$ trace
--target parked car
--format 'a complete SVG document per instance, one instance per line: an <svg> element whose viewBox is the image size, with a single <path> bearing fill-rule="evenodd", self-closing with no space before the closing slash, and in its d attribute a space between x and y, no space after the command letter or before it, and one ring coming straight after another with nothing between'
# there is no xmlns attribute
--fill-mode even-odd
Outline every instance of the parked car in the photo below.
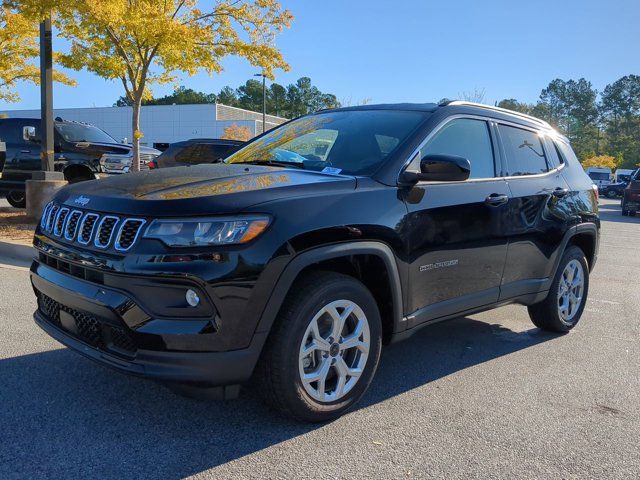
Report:
<svg viewBox="0 0 640 480"><path fill-rule="evenodd" d="M632 169L617 169L614 174L614 182L616 183L623 182L628 183L630 180L630 178L634 172L634 170Z"/></svg>
<svg viewBox="0 0 640 480"><path fill-rule="evenodd" d="M621 204L622 214L624 216L635 216L640 209L640 169L637 169L632 175L631 180L625 190L623 196Z"/></svg>
<svg viewBox="0 0 640 480"><path fill-rule="evenodd" d="M241 141L221 139L211 139L201 138L172 143L167 149L150 164L150 168L161 168L177 166L194 165L204 163L214 163L224 159L241 148L246 143Z"/></svg>
<svg viewBox="0 0 640 480"><path fill-rule="evenodd" d="M383 343L402 341L426 325L512 303L526 305L533 323L544 331L567 332L581 319L598 250L599 228L597 193L567 141L544 122L522 114L462 101L443 104L370 105L323 111L284 124L254 140L221 163L159 170L152 175L136 174L110 178L93 185L74 184L63 188L46 208L33 240L38 254L31 268L31 279L38 302L35 321L54 338L91 359L125 373L156 379L187 391L203 389L229 399L238 394L240 384L256 378L267 401L283 413L303 421L325 421L341 415L361 398L374 378ZM565 368L558 358L559 373Z"/></svg>
<svg viewBox="0 0 640 480"><path fill-rule="evenodd" d="M119 143L102 130L89 124L67 121L57 118L54 124L55 169L64 173L65 179L71 183L94 179L101 173L115 174L129 172L132 146ZM4 193L9 203L18 208L25 208L25 181L31 178L32 173L41 169L40 148L41 129L39 119L27 118L0 118L0 140L6 143L6 158L4 165L0 165L0 193ZM143 166L160 154L158 150L141 146L141 159Z"/></svg>
<svg viewBox="0 0 640 480"><path fill-rule="evenodd" d="M604 196L608 198L617 198L622 196L624 191L628 184L629 183L625 181L620 181L622 182L611 183L607 185L598 186L598 189L600 196Z"/></svg>
<svg viewBox="0 0 640 480"><path fill-rule="evenodd" d="M588 167L586 171L587 175L592 179L593 183L599 187L607 185L611 183L611 168Z"/></svg>

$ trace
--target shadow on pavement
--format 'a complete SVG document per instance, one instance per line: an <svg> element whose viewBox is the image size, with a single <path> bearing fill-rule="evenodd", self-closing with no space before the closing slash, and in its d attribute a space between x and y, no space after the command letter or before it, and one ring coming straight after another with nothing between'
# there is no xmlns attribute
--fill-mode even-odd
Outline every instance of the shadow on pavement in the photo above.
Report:
<svg viewBox="0 0 640 480"><path fill-rule="evenodd" d="M5 265L28 268L31 264L32 260L35 255L35 250L31 245L13 242L4 241L0 240L0 266Z"/></svg>
<svg viewBox="0 0 640 480"><path fill-rule="evenodd" d="M181 398L155 383L125 376L94 364L69 350L61 349L0 360L0 424L2 428L0 447L0 478L23 477L145 477L180 478L198 473L307 433L323 426L297 424L279 417L266 408L251 388L245 389L238 400L226 402L210 402ZM380 367L368 393L357 408L363 409L461 370L557 338L534 328L521 333L467 318L461 318L426 328L405 342L385 348Z"/></svg>

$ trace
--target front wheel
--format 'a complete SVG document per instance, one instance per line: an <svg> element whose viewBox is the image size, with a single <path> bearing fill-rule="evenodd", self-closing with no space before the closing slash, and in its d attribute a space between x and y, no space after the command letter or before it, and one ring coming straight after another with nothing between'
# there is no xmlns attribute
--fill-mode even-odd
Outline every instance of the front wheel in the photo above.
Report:
<svg viewBox="0 0 640 480"><path fill-rule="evenodd" d="M10 191L6 196L7 201L11 206L15 208L19 208L23 209L26 208L26 197L25 192L19 191Z"/></svg>
<svg viewBox="0 0 640 480"><path fill-rule="evenodd" d="M606 197L611 199L615 199L617 196L617 195L616 191L612 190L608 190L606 193Z"/></svg>
<svg viewBox="0 0 640 480"><path fill-rule="evenodd" d="M589 268L583 251L578 246L570 246L564 253L546 299L539 303L528 307L529 314L532 321L539 329L557 332L569 332L579 321L584 309L587 297L589 284Z"/></svg>
<svg viewBox="0 0 640 480"><path fill-rule="evenodd" d="M331 272L312 272L295 283L293 292L287 298L273 329L258 368L261 390L268 403L280 412L297 420L312 422L319 422L331 420L341 415L354 405L366 391L373 378L379 361L382 342L381 320L375 299L364 285L352 277Z"/></svg>

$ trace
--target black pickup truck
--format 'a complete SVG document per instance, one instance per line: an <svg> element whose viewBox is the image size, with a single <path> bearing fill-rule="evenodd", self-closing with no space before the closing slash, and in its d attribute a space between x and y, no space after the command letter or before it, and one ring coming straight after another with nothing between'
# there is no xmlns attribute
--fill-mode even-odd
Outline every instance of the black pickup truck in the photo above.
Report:
<svg viewBox="0 0 640 480"><path fill-rule="evenodd" d="M118 142L102 130L89 124L67 121L57 118L54 124L55 169L64 173L65 179L71 183L94 179L101 173L113 174L128 172L130 164L132 147ZM40 120L31 118L0 118L0 141L5 143L6 149L5 155L0 157L0 194L4 194L11 205L18 208L25 208L25 181L31 178L33 172L41 169L40 150ZM143 167L162 152L143 146L140 151Z"/></svg>

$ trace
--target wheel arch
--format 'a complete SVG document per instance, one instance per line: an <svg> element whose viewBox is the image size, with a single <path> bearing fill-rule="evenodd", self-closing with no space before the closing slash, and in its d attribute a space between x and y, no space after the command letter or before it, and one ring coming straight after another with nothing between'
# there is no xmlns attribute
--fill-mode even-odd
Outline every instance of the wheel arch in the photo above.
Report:
<svg viewBox="0 0 640 480"><path fill-rule="evenodd" d="M95 178L95 173L88 165L81 163L72 163L65 166L62 171L65 177L65 179L71 183L73 178L84 177L90 177Z"/></svg>
<svg viewBox="0 0 640 480"><path fill-rule="evenodd" d="M297 279L306 272L312 270L324 270L347 274L353 276L364 283L372 292L380 309L383 325L383 332L386 340L390 339L392 333L398 331L403 324L403 302L402 289L398 267L394 254L390 247L384 243L373 241L343 243L315 248L295 256L287 265L278 280L257 326L256 333L270 332L288 292L294 287ZM386 284L387 292L383 292L370 273L376 267L383 267L387 280ZM367 265L363 271L363 263L373 259L373 263ZM388 309L384 304L388 298L390 302ZM364 271L370 275L362 275Z"/></svg>

